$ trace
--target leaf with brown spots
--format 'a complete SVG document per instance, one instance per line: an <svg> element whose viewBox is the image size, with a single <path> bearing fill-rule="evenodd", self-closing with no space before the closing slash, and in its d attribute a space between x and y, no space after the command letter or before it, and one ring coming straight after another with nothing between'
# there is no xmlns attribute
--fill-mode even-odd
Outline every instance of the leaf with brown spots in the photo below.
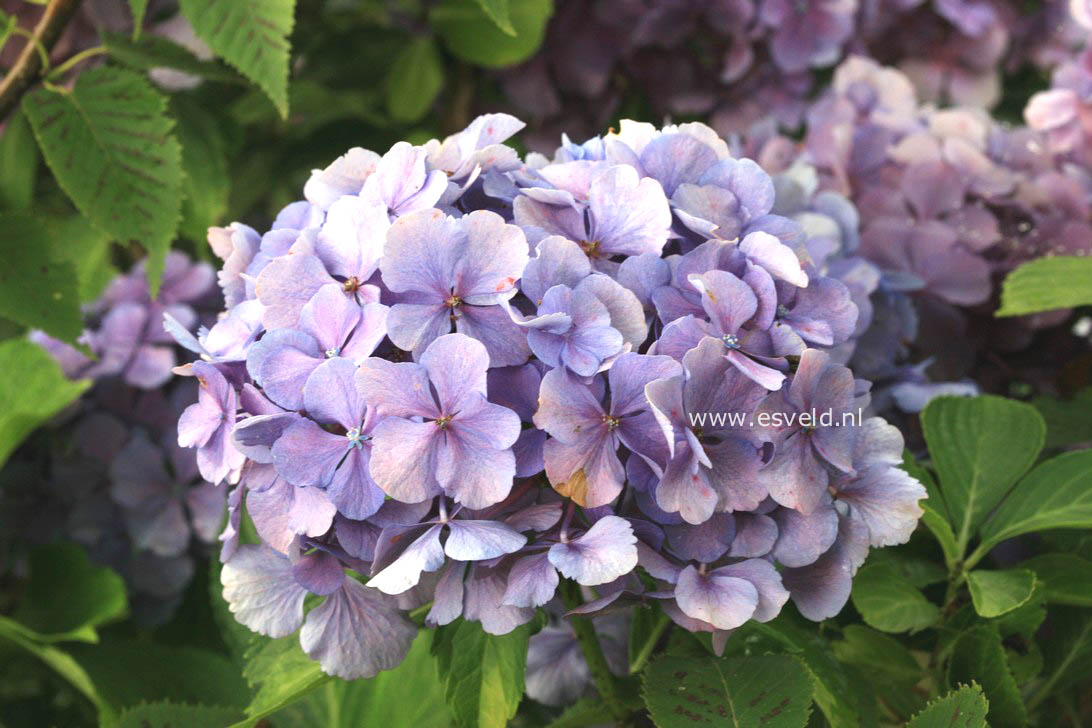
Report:
<svg viewBox="0 0 1092 728"><path fill-rule="evenodd" d="M964 685L933 701L907 723L907 728L985 728L987 724L985 719L988 705L985 697L976 683L968 686Z"/></svg>
<svg viewBox="0 0 1092 728"><path fill-rule="evenodd" d="M704 657L679 657L667 655L653 662L643 674L643 692L646 704L657 728L688 728L694 726L707 726L741 728L801 728L808 722L812 700L811 683L801 663L793 657L781 655L724 658Z"/></svg>
<svg viewBox="0 0 1092 728"><path fill-rule="evenodd" d="M127 709L120 716L115 724L117 728L206 728L228 725L241 716L238 710L223 707L195 705L182 703L156 702L154 703L142 703Z"/></svg>
<svg viewBox="0 0 1092 728"><path fill-rule="evenodd" d="M48 165L58 183L84 216L103 232L121 242L138 241L149 253L148 275L153 294L157 291L166 256L180 219L182 172L180 147L172 132L173 122L165 112L168 101L139 73L118 68L100 67L81 74L71 92L59 93L42 87L24 97L23 108Z"/></svg>

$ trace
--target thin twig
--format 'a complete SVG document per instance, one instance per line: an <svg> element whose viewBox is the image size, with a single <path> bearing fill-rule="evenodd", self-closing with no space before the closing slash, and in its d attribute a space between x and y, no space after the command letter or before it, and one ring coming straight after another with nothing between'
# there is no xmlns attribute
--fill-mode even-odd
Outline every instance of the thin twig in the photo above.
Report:
<svg viewBox="0 0 1092 728"><path fill-rule="evenodd" d="M0 120L4 119L17 105L22 96L39 77L45 67L43 57L48 60L47 54L52 48L75 13L82 0L51 0L34 30L32 36L20 53L10 71L0 82Z"/></svg>

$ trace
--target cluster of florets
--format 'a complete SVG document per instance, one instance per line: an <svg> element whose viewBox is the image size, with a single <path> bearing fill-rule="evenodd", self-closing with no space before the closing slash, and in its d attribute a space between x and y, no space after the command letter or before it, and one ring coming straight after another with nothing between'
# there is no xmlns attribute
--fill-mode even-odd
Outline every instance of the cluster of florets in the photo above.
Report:
<svg viewBox="0 0 1092 728"><path fill-rule="evenodd" d="M816 187L851 198L861 218L859 254L883 271L871 301L875 325L861 335L852 364L856 373L880 384L884 401L892 396L902 408L917 412L935 393L973 393L974 385L966 381L930 383L923 372L932 360L910 365L909 342L926 342L920 349L943 353L937 370L943 380L966 376L985 347L1013 351L1025 348L1036 330L1065 320L1066 311L1002 322L973 321L978 309L995 300L1001 278L1022 262L1048 255L1086 255L1092 248L1092 174L1081 162L1080 119L1043 130L1004 127L981 110L963 107L943 109L920 103L907 76L862 57L852 57L835 70L830 88L807 112L807 133L801 146L777 135L770 124L754 127L744 147L768 168L788 177L817 173ZM1029 108L1029 118L1041 119L1033 110L1054 103L1035 100Z"/></svg>
<svg viewBox="0 0 1092 728"><path fill-rule="evenodd" d="M851 53L867 55L907 73L925 100L990 108L1001 100L1001 73L1030 65L1050 69L1083 40L1077 9L1072 19L1064 2L1046 2L1034 8L1009 0L663 0L655 3L611 0L582 0L562 4L550 23L543 51L524 65L503 73L506 96L537 123L531 147L551 145L559 132L592 133L617 117L620 105L637 91L657 116L702 116L725 136L772 115L784 126L797 127L816 88L816 71L833 67Z"/></svg>
<svg viewBox="0 0 1092 728"><path fill-rule="evenodd" d="M49 351L71 379L93 378L93 388L60 418L41 444L47 457L18 453L12 466L14 482L4 490L3 514L19 537L37 543L65 536L85 545L94 560L119 570L129 584L134 615L146 622L162 621L171 615L194 571L194 553L216 542L225 511L225 493L199 476L195 452L177 445L176 419L197 393L193 382L171 378L178 348L163 326L164 313L187 328L197 329L201 312L213 313L218 305L214 269L206 263L193 263L184 255L174 251L168 256L162 289L154 301L149 294L143 263L110 282L102 296L84 310L89 324L79 341L93 356L36 331L30 337Z"/></svg>
<svg viewBox="0 0 1092 728"><path fill-rule="evenodd" d="M215 326L195 338L169 326L200 359L184 369L199 381L200 397L178 421L179 443L196 447L201 473L212 483L233 483L222 555L224 595L239 622L270 637L298 633L303 649L329 673L354 679L398 665L416 631L402 612L420 608L433 626L464 618L497 635L529 621L541 606L556 614L560 579L578 583L588 601L581 614L654 600L684 629L713 633L716 644L748 620L770 620L791 597L804 615L818 620L838 613L868 549L905 541L916 524L925 490L900 469L903 437L882 419L867 416L870 387L844 366L869 287L850 274L857 221L851 205L836 195L786 195L779 215L774 183L757 163L735 157L711 129L698 123L663 128L623 121L619 132L523 161L503 142L523 125L508 115L488 115L454 136L419 147L400 142L383 155L355 148L309 180L303 201L287 206L264 236L241 224L209 231L228 308ZM239 544L244 507L263 543ZM565 652L564 634L546 633L539 648Z"/></svg>

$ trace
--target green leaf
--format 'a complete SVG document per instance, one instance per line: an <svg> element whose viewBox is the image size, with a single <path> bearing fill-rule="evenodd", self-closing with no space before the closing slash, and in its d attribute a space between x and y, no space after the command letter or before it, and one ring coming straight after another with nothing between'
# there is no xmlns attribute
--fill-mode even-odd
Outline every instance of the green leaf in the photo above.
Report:
<svg viewBox="0 0 1092 728"><path fill-rule="evenodd" d="M221 131L223 122L209 111L196 104L175 97L172 101L171 107L178 121L177 135L182 147L182 160L185 176L183 187L182 224L179 233L202 246L206 244L208 227L224 222L227 213L231 182L231 175L228 168L226 144Z"/></svg>
<svg viewBox="0 0 1092 728"><path fill-rule="evenodd" d="M1092 386L1079 391L1072 399L1065 400L1057 398L1042 396L1034 398L1031 402L1044 418L1047 424L1045 448L1057 448L1092 441L1092 417L1088 416L1092 409Z"/></svg>
<svg viewBox="0 0 1092 728"><path fill-rule="evenodd" d="M738 728L802 728L809 719L812 687L803 666L792 657L780 655L694 659L667 655L655 660L644 673L643 692L650 713L658 728L679 728L700 723Z"/></svg>
<svg viewBox="0 0 1092 728"><path fill-rule="evenodd" d="M866 624L881 631L895 633L921 630L934 624L939 616L939 609L925 598L920 591L907 582L892 565L879 563L863 566L854 578L851 594L854 605L861 614Z"/></svg>
<svg viewBox="0 0 1092 728"><path fill-rule="evenodd" d="M88 225L85 218L79 215L73 215L62 219L39 219L46 227L53 240L65 241L65 245L55 246L54 252L59 260L66 261L74 267L78 285L78 296L81 303L88 303L96 299L118 272L111 259L112 241L107 235L93 226Z"/></svg>
<svg viewBox="0 0 1092 728"><path fill-rule="evenodd" d="M1063 528L1092 528L1092 449L1061 454L1040 464L1017 485L981 530L983 542L977 550L982 553L1001 541L1025 533Z"/></svg>
<svg viewBox="0 0 1092 728"><path fill-rule="evenodd" d="M0 342L0 370L5 373L0 379L0 402L4 403L0 411L0 467L27 435L43 422L59 412L90 386L90 380L70 381L50 355L37 345L25 339L17 338Z"/></svg>
<svg viewBox="0 0 1092 728"><path fill-rule="evenodd" d="M531 625L522 625L506 635L491 635L484 632L479 623L460 620L438 630L433 644L446 699L454 724L466 728L503 728L515 714L524 690L524 676Z"/></svg>
<svg viewBox="0 0 1092 728"><path fill-rule="evenodd" d="M23 624L41 634L49 641L72 639L90 642L98 641L95 628L125 615L128 608L124 581L110 569L92 564L82 548L74 544L52 544L32 551L29 559L30 579L23 599L17 612L17 617Z"/></svg>
<svg viewBox="0 0 1092 728"><path fill-rule="evenodd" d="M510 0L477 0L482 10L502 31L511 36L516 36L517 32L513 26L510 18L509 5Z"/></svg>
<svg viewBox="0 0 1092 728"><path fill-rule="evenodd" d="M207 649L165 645L144 640L118 638L104 640L96 645L73 645L70 652L92 678L100 691L114 706L127 707L146 701L168 700L177 702L204 703L236 707L240 714L249 697L247 686L236 666L224 656ZM132 679L139 674L140 680Z"/></svg>
<svg viewBox="0 0 1092 728"><path fill-rule="evenodd" d="M165 113L167 101L141 74L120 68L100 67L81 73L71 93L58 93L41 87L24 97L23 106L44 156L57 181L79 210L103 231L122 242L137 241L149 252L148 277L153 296L158 290L167 252L179 222L181 176L181 149L171 133L173 122Z"/></svg>
<svg viewBox="0 0 1092 728"><path fill-rule="evenodd" d="M907 724L906 728L986 728L986 715L988 708L988 703L981 689L976 684L962 686L933 701Z"/></svg>
<svg viewBox="0 0 1092 728"><path fill-rule="evenodd" d="M1007 664L1000 636L996 630L988 626L982 625L971 628L960 635L954 644L948 667L948 686L976 682L981 686L989 702L989 724L995 728L1006 728L1026 725L1026 711L1016 684Z"/></svg>
<svg viewBox="0 0 1092 728"><path fill-rule="evenodd" d="M475 0L443 0L429 11L430 23L452 53L468 62L487 67L502 67L516 64L530 58L540 47L545 36L546 24L553 11L553 0L510 0L509 12L514 35L508 35L484 15Z"/></svg>
<svg viewBox="0 0 1092 728"><path fill-rule="evenodd" d="M1092 618L1087 610L1074 607L1059 607L1050 609L1051 638L1043 641L1044 673L1045 679L1038 691L1030 700L1033 705L1047 696L1060 691L1074 684L1092 678Z"/></svg>
<svg viewBox="0 0 1092 728"><path fill-rule="evenodd" d="M260 87L274 103L283 119L288 117L288 87L290 44L288 38L293 31L295 0L235 0L231 2L220 0L180 0L180 11L193 26L196 33L216 54Z"/></svg>
<svg viewBox="0 0 1092 728"><path fill-rule="evenodd" d="M1092 258L1073 256L1050 256L1029 262L1012 271L1003 282L1001 294L1001 305L995 314L999 317L1022 315L1063 308L1092 304Z"/></svg>
<svg viewBox="0 0 1092 728"><path fill-rule="evenodd" d="M923 510L922 523L929 529L940 545L947 565L949 569L962 558L962 554L956 542L956 537L951 526L951 520L942 494L929 470L915 461L911 452L905 451L902 467L907 473L919 481L926 489L928 497L918 503Z"/></svg>
<svg viewBox="0 0 1092 728"><path fill-rule="evenodd" d="M613 717L608 707L599 697L594 698L582 698L564 710L561 715L546 725L546 728L587 728L587 726L606 725L612 723Z"/></svg>
<svg viewBox="0 0 1092 728"><path fill-rule="evenodd" d="M115 726L117 728L204 728L227 725L235 721L240 716L237 709L215 706L194 705L185 703L165 702L143 703L128 709L121 713Z"/></svg>
<svg viewBox="0 0 1092 728"><path fill-rule="evenodd" d="M102 41L111 58L124 65L144 71L156 68L170 68L209 80L237 84L247 84L246 79L219 61L205 61L198 58L188 49L163 36L155 35L146 35L138 40L119 33L103 32Z"/></svg>
<svg viewBox="0 0 1092 728"><path fill-rule="evenodd" d="M98 711L101 725L112 725L116 710L100 695L88 674L71 655L51 645L40 643L20 624L6 617L0 616L0 639L7 639L34 655L66 680L92 702Z"/></svg>
<svg viewBox="0 0 1092 728"><path fill-rule="evenodd" d="M436 677L435 660L431 654L432 631L421 630L404 661L395 669L379 673L376 677L366 680L347 681L338 679L331 679L301 700L294 703L272 717L274 725L320 726L326 728L356 728L360 726L376 726L384 728L446 728L452 724L444 699L443 687Z"/></svg>
<svg viewBox="0 0 1092 728"><path fill-rule="evenodd" d="M440 56L432 37L424 36L413 39L404 46L394 60L386 80L386 104L393 119L408 122L417 121L427 113L443 84L444 76Z"/></svg>
<svg viewBox="0 0 1092 728"><path fill-rule="evenodd" d="M333 678L323 673L318 663L310 659L300 648L298 633L279 639L265 639L255 642L247 652L244 676L251 685L259 686L246 710L247 720L240 722L238 726L250 726L256 721L274 713L311 692Z"/></svg>
<svg viewBox="0 0 1092 728"><path fill-rule="evenodd" d="M149 0L128 0L130 9L133 19L133 28L132 37L135 39L139 37L141 32Z"/></svg>
<svg viewBox="0 0 1092 728"><path fill-rule="evenodd" d="M72 265L57 259L50 250L55 241L51 237L51 228L41 219L22 213L0 215L0 315L30 328L40 328L55 337L70 342L75 342L84 329L79 304L79 293L76 273Z"/></svg>
<svg viewBox="0 0 1092 728"><path fill-rule="evenodd" d="M33 201L39 161L39 155L30 126L21 110L17 109L9 117L0 139L0 209L18 211L24 210L30 207Z"/></svg>
<svg viewBox="0 0 1092 728"><path fill-rule="evenodd" d="M862 625L850 624L843 631L843 640L832 643L833 652L839 661L860 668L863 673L875 676L881 676L892 683L908 688L918 682L922 676L922 669L908 649L892 637Z"/></svg>
<svg viewBox="0 0 1092 728"><path fill-rule="evenodd" d="M967 582L975 610L979 615L989 618L997 617L1012 611L1028 601L1035 590L1035 574L1025 569L1012 569L1000 571L974 570L967 574Z"/></svg>
<svg viewBox="0 0 1092 728"><path fill-rule="evenodd" d="M1043 445L1046 425L1036 410L1027 404L994 396L981 396L973 398L942 397L932 400L921 415L926 442L940 481L943 497L954 526L959 550L965 548L973 532L1019 478L1034 462Z"/></svg>
<svg viewBox="0 0 1092 728"><path fill-rule="evenodd" d="M1018 567L1034 571L1041 586L1042 595L1048 603L1087 607L1092 607L1092 562L1071 554L1044 554L1023 562Z"/></svg>

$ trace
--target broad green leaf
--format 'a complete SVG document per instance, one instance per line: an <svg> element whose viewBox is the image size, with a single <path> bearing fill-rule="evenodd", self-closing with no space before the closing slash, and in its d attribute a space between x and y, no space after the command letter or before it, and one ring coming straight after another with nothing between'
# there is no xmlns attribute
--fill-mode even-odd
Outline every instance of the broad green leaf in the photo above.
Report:
<svg viewBox="0 0 1092 728"><path fill-rule="evenodd" d="M1092 258L1073 256L1053 256L1038 259L1022 265L1008 275L1002 284L1001 305L995 315L999 317L1022 315L1063 308L1092 304Z"/></svg>
<svg viewBox="0 0 1092 728"><path fill-rule="evenodd" d="M81 73L72 92L58 93L41 87L24 97L23 106L44 156L59 185L86 217L102 230L123 243L136 240L149 252L148 276L153 295L158 291L167 252L179 223L181 177L181 150L171 131L173 123L165 113L167 101L141 74L121 68L99 67Z"/></svg>
<svg viewBox="0 0 1092 728"><path fill-rule="evenodd" d="M1000 571L976 570L967 573L968 586L976 612L983 617L992 618L1008 613L1026 603L1031 597L1035 589L1035 573L1025 569L1011 569Z"/></svg>
<svg viewBox="0 0 1092 728"><path fill-rule="evenodd" d="M42 220L24 213L0 215L0 315L30 328L40 328L55 337L70 342L75 342L83 330L83 321L79 306L79 288L74 267L52 253L51 247L65 242L51 239L52 228Z"/></svg>
<svg viewBox="0 0 1092 728"><path fill-rule="evenodd" d="M227 213L231 182L231 177L228 167L226 144L221 131L223 121L199 105L175 98L170 105L178 121L177 135L182 147L182 159L185 176L183 187L184 196L180 233L201 246L205 245L209 226L223 223Z"/></svg>
<svg viewBox="0 0 1092 728"><path fill-rule="evenodd" d="M947 572L941 564L929 559L912 556L904 550L896 549L876 549L869 554L869 563L875 564L879 563L888 564L897 570L909 583L918 588L922 588L945 581L948 577Z"/></svg>
<svg viewBox="0 0 1092 728"><path fill-rule="evenodd" d="M444 76L440 56L432 37L422 36L412 40L404 46L395 59L386 80L386 99L388 111L394 119L407 122L417 121L427 113L443 84Z"/></svg>
<svg viewBox="0 0 1092 728"><path fill-rule="evenodd" d="M702 724L740 728L803 728L810 714L811 686L807 674L801 664L793 657L780 655L699 659L668 656L653 661L643 675L643 694L651 716L659 728L679 728Z"/></svg>
<svg viewBox="0 0 1092 728"><path fill-rule="evenodd" d="M1092 607L1092 562L1072 554L1044 554L1021 563L1018 567L1033 570L1040 584L1043 596L1048 603L1087 607Z"/></svg>
<svg viewBox="0 0 1092 728"><path fill-rule="evenodd" d="M863 673L875 676L881 676L895 684L908 688L920 680L924 674L921 667L906 647L892 637L862 625L850 624L843 631L843 640L831 643L834 653L839 661L859 668Z"/></svg>
<svg viewBox="0 0 1092 728"><path fill-rule="evenodd" d="M1042 643L1044 662L1044 680L1037 693L1031 700L1035 701L1072 685L1092 678L1092 617L1087 609L1072 607L1057 607L1050 610L1051 637Z"/></svg>
<svg viewBox="0 0 1092 728"><path fill-rule="evenodd" d="M948 682L950 687L975 682L981 686L989 702L988 722L995 728L1006 728L1026 725L1026 711L1015 681L1006 661L1000 636L996 630L988 626L981 625L972 628L960 635L954 644L948 667Z"/></svg>
<svg viewBox="0 0 1092 728"><path fill-rule="evenodd" d="M133 30L132 35L134 39L139 37L141 32L149 0L128 0L129 5L133 21Z"/></svg>
<svg viewBox="0 0 1092 728"><path fill-rule="evenodd" d="M482 10L502 31L511 36L515 36L517 33L511 22L509 7L510 0L477 0Z"/></svg>
<svg viewBox="0 0 1092 728"><path fill-rule="evenodd" d="M1046 616L1046 607L1042 592L1042 585L1037 581L1031 597L1021 606L998 617L989 619L989 623L995 626L1003 638L1018 635L1029 641L1033 638L1034 634L1042 624Z"/></svg>
<svg viewBox="0 0 1092 728"><path fill-rule="evenodd" d="M165 37L157 35L147 35L137 40L123 34L106 32L102 36L102 40L111 58L124 65L144 71L156 68L168 68L180 71L209 80L237 84L246 84L248 80L222 63L214 60L208 61L201 60L186 48Z"/></svg>
<svg viewBox="0 0 1092 728"><path fill-rule="evenodd" d="M1059 455L1040 464L1020 482L981 529L982 543L977 551L982 552L1003 540L1029 532L1063 528L1092 528L1092 450L1082 450Z"/></svg>
<svg viewBox="0 0 1092 728"><path fill-rule="evenodd" d="M440 678L444 686L444 693L454 724L463 728L503 728L515 714L524 691L524 676L531 625L522 625L506 635L491 635L484 632L478 623L460 620L438 630L433 645L433 651L437 658Z"/></svg>
<svg viewBox="0 0 1092 728"><path fill-rule="evenodd" d="M851 594L853 603L868 625L883 632L895 633L921 630L934 624L939 616L939 609L925 598L920 591L907 582L892 565L882 564L866 564L854 577Z"/></svg>
<svg viewBox="0 0 1092 728"><path fill-rule="evenodd" d="M247 653L244 675L248 683L258 688L245 712L248 718L236 725L250 726L260 719L270 715L308 694L333 678L323 673L318 663L310 659L300 648L298 633L279 639L265 639L255 642Z"/></svg>
<svg viewBox="0 0 1092 728"><path fill-rule="evenodd" d="M0 370L5 373L0 379L0 402L4 403L0 411L0 467L5 462L12 451L40 424L59 412L90 386L90 380L72 381L67 379L59 366L45 350L26 339L16 338L0 342Z"/></svg>
<svg viewBox="0 0 1092 728"><path fill-rule="evenodd" d="M1092 418L1089 414L1092 410L1092 387L1081 390L1071 399L1062 399L1044 396L1034 398L1031 402L1044 418L1047 424L1047 431L1045 447L1050 448L1064 447L1072 444L1092 441Z"/></svg>
<svg viewBox="0 0 1092 728"><path fill-rule="evenodd" d="M958 548L965 548L973 532L1019 478L1034 462L1043 445L1046 425L1035 409L1024 403L989 395L972 398L942 397L932 400L922 413L921 419L929 452L938 475L943 496L956 533Z"/></svg>
<svg viewBox="0 0 1092 728"><path fill-rule="evenodd" d="M290 46L289 37L293 31L295 0L235 0L228 2L221 0L180 0L180 10L193 27L198 37L205 41L215 54L237 69L261 88L273 102L282 117L288 118L288 85Z"/></svg>
<svg viewBox="0 0 1092 728"><path fill-rule="evenodd" d="M22 110L16 109L8 118L6 125L0 137L0 210L21 211L30 207L33 200L39 162L39 153L30 127Z"/></svg>
<svg viewBox="0 0 1092 728"><path fill-rule="evenodd" d="M30 579L16 615L21 623L41 634L50 641L70 639L92 642L98 641L95 628L125 615L128 608L125 586L121 578L110 569L92 564L81 547L66 543L44 546L31 553L29 561Z"/></svg>
<svg viewBox="0 0 1092 728"><path fill-rule="evenodd" d="M587 728L587 726L608 725L613 721L613 717L605 703L598 697L593 698L589 697L581 699L564 710L561 715L546 725L546 728Z"/></svg>
<svg viewBox="0 0 1092 728"><path fill-rule="evenodd" d="M240 715L238 710L226 707L198 705L163 701L152 703L141 703L122 712L118 718L115 728L207 728L227 725L235 721Z"/></svg>
<svg viewBox="0 0 1092 728"><path fill-rule="evenodd" d="M63 245L55 246L54 251L59 260L66 261L74 267L78 284L78 296L81 303L88 303L96 299L118 272L111 259L113 245L109 236L93 226L87 224L86 219L79 215L73 215L62 219L39 219L46 227L53 240L65 241Z"/></svg>
<svg viewBox="0 0 1092 728"><path fill-rule="evenodd" d="M45 663L91 701L98 711L101 725L112 725L116 711L99 693L88 674L71 655L49 644L43 644L28 636L26 629L13 620L0 615L0 639L6 639L21 647Z"/></svg>
<svg viewBox="0 0 1092 728"><path fill-rule="evenodd" d="M766 623L750 622L742 629L762 635L771 641L770 647L791 653L799 659L811 679L813 699L832 728L855 728L860 724L858 708L858 701L854 700L854 687L849 679L843 666L835 659L829 642L815 632L810 625L802 626L792 621L787 614L783 613L777 619Z"/></svg>
<svg viewBox="0 0 1092 728"><path fill-rule="evenodd" d="M383 728L448 728L452 723L444 699L443 685L436 679L435 659L431 654L432 632L422 629L404 661L395 669L382 672L372 679L351 681L331 679L301 700L294 703L270 718L275 725L322 726L326 728L356 728L360 726L377 726Z"/></svg>
<svg viewBox="0 0 1092 728"><path fill-rule="evenodd" d="M540 47L545 36L546 24L553 11L553 0L510 0L509 13L514 35L507 34L485 16L475 0L443 0L429 11L430 23L452 53L466 61L485 67L502 67L516 64L530 58Z"/></svg>
<svg viewBox="0 0 1092 728"><path fill-rule="evenodd" d="M949 514L941 492L928 469L916 462L910 452L906 451L904 455L903 469L910 475L921 482L926 489L928 497L918 503L923 510L922 522L929 530L940 544L947 565L951 568L962 556L951 525L952 520Z"/></svg>
<svg viewBox="0 0 1092 728"><path fill-rule="evenodd" d="M169 701L220 705L237 708L240 715L249 697L247 686L238 669L227 657L207 649L166 645L144 640L118 638L104 639L97 645L72 645L70 652L92 678L103 696L117 707L128 707L147 701Z"/></svg>
<svg viewBox="0 0 1092 728"><path fill-rule="evenodd" d="M906 728L986 728L987 701L981 689L976 684L962 686L933 701L907 724Z"/></svg>

